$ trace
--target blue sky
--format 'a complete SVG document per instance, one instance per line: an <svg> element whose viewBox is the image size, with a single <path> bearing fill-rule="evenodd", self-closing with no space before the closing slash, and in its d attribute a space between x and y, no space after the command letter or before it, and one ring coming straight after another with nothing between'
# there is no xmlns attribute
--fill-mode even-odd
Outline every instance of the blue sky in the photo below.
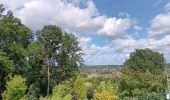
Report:
<svg viewBox="0 0 170 100"><path fill-rule="evenodd" d="M90 65L122 64L125 60L129 58L129 54L136 49L145 48L149 48L164 54L167 62L170 62L170 0L11 0L0 0L0 3L3 3L8 10L12 10L14 13L14 15L21 19L22 22L34 31L40 29L45 25L51 24L56 25L60 27L64 30L71 33L75 34L80 42L80 46L82 47L84 55L85 64Z"/></svg>

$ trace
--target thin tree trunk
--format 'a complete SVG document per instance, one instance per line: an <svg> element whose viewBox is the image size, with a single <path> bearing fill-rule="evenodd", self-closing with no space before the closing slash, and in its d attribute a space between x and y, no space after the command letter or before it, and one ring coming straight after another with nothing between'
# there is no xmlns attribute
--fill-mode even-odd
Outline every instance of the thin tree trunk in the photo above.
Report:
<svg viewBox="0 0 170 100"><path fill-rule="evenodd" d="M47 98L49 96L50 84L50 62L47 54L46 52L46 57L48 69L48 79L47 92Z"/></svg>

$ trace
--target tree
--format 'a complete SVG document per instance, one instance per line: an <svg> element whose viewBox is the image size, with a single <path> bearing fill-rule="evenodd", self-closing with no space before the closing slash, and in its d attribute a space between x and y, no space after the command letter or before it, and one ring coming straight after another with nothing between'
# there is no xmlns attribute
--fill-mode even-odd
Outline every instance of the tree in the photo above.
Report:
<svg viewBox="0 0 170 100"><path fill-rule="evenodd" d="M118 90L117 86L112 84L112 82L110 81L106 82L104 81L102 82L101 82L97 88L95 93L94 94L94 100L117 100L118 98L117 94Z"/></svg>
<svg viewBox="0 0 170 100"><path fill-rule="evenodd" d="M62 45L58 54L58 56L56 56L56 59L58 63L57 68L54 69L54 75L52 76L56 76L57 80L57 83L61 83L64 80L66 80L75 76L79 70L79 66L80 68L83 64L82 53L82 51L78 44L79 44L78 40L74 35L70 34L69 34L65 32L65 33L62 34L61 42L61 46Z"/></svg>
<svg viewBox="0 0 170 100"><path fill-rule="evenodd" d="M20 76L15 76L12 78L7 82L6 89L2 95L3 99L6 100L19 100L23 98L25 94L26 90L27 86L26 88L25 82L26 80Z"/></svg>
<svg viewBox="0 0 170 100"><path fill-rule="evenodd" d="M44 26L44 28L36 33L37 40L33 42L29 46L29 55L28 53L29 60L29 65L27 78L29 79L28 85L29 84L36 81L40 84L41 92L42 94L46 88L46 94L48 95L53 91L51 91L54 86L61 83L67 79L74 77L82 63L82 56L81 49L78 45L78 43L77 39L74 35L66 33L67 32L62 31L59 27L52 25L47 25L49 26Z"/></svg>
<svg viewBox="0 0 170 100"><path fill-rule="evenodd" d="M125 61L124 66L125 66L122 71L122 74L120 84L120 90L122 94L120 95L125 96L132 96L155 95L159 93L164 93L166 90L167 82L165 72L166 63L163 55L158 52L153 51L149 49L137 49L136 51L131 53L129 59Z"/></svg>
<svg viewBox="0 0 170 100"><path fill-rule="evenodd" d="M12 12L10 11L8 11L6 15L4 15L1 13L5 10L1 4L0 6L0 39L0 51L6 53L6 55L9 59L10 61L11 59L14 64L14 73L17 74L24 74L26 71L27 64L26 55L26 50L28 46L31 42L32 36L32 31L24 25L23 25L19 19L14 17Z"/></svg>
<svg viewBox="0 0 170 100"><path fill-rule="evenodd" d="M62 34L61 29L55 26L50 25L48 26L44 26L44 28L40 31L36 32L38 33L38 38L41 42L42 44L41 48L42 46L42 50L44 54L45 63L46 63L48 70L47 68L48 72L48 81L47 85L48 83L47 90L47 96L49 95L50 89L49 91L50 87L50 72L52 65L54 65L55 62L54 57L57 53L57 49L58 51L60 47L61 36Z"/></svg>
<svg viewBox="0 0 170 100"><path fill-rule="evenodd" d="M0 5L0 16L1 18L2 14L5 9L1 3Z"/></svg>
<svg viewBox="0 0 170 100"><path fill-rule="evenodd" d="M35 83L33 83L33 85L32 83L28 89L28 92L26 96L26 100L37 100L39 98L40 88L39 90L38 85L37 87Z"/></svg>
<svg viewBox="0 0 170 100"><path fill-rule="evenodd" d="M28 59L28 64L29 66L27 68L26 79L27 79L26 83L28 87L32 87L32 86L35 88L29 88L32 90L30 91L32 95L33 90L35 94L32 96L36 96L34 97L37 98L41 95L44 96L46 96L47 92L46 93L47 87L46 88L47 82L47 69L45 65L44 64L44 56L43 52L41 48L41 42L37 40L37 41L32 42L28 47L28 51L27 56L29 60ZM30 93L26 93L29 94L30 96Z"/></svg>
<svg viewBox="0 0 170 100"><path fill-rule="evenodd" d="M61 83L63 84L60 84L54 87L52 95L51 100L71 100L72 97L71 96L72 88L70 82L71 81L65 81L63 82Z"/></svg>
<svg viewBox="0 0 170 100"><path fill-rule="evenodd" d="M76 98L77 96L77 100L85 100L87 96L86 94L87 88L85 82L85 80L82 76L78 75L77 75L75 80L73 84L73 96L74 94Z"/></svg>
<svg viewBox="0 0 170 100"><path fill-rule="evenodd" d="M161 55L159 52L155 52L149 49L137 49L136 51L131 53L130 56L130 58L129 59L125 61L124 66L125 66L135 71L138 70L142 70L140 71L144 72L148 71L154 74L160 74L164 73L166 64L166 62L162 53Z"/></svg>
<svg viewBox="0 0 170 100"><path fill-rule="evenodd" d="M13 68L13 65L12 60L11 62L7 56L6 58L6 54L0 51L0 94L4 91L6 82L7 77L8 79L8 74L12 72ZM1 95L0 97L1 99Z"/></svg>
<svg viewBox="0 0 170 100"><path fill-rule="evenodd" d="M14 17L12 12L10 11L6 12L8 13L3 13L5 9L1 3L0 5L0 57L1 63L0 61L1 71L1 78L0 83L1 81L0 88L0 93L2 93L3 92L5 88L4 87L6 83L5 80L9 74L17 74L24 75L27 69L28 63L27 65L26 53L28 45L31 43L32 37L32 31L24 25L21 22L18 18Z"/></svg>

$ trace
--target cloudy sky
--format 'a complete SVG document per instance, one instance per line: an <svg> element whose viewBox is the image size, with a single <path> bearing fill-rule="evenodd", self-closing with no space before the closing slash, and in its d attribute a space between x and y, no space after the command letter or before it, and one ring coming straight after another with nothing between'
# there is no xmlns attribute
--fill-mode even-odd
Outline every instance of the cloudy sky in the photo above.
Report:
<svg viewBox="0 0 170 100"><path fill-rule="evenodd" d="M12 10L15 16L21 19L22 22L34 31L41 29L45 25L51 24L56 25L64 29L65 31L73 33L78 37L81 46L84 52L84 60L87 65L94 65L117 64L122 64L129 57L129 53L133 51L138 48L149 48L160 52L164 54L167 62L170 62L170 0L0 0L0 3L4 4L7 10Z"/></svg>

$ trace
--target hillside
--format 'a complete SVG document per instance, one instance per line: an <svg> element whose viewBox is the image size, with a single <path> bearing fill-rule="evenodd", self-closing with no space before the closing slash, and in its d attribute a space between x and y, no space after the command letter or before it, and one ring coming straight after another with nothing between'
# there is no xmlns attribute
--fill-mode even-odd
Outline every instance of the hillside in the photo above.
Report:
<svg viewBox="0 0 170 100"><path fill-rule="evenodd" d="M123 67L123 65L99 65L87 66L88 65L84 66L81 68L81 72L89 77L95 77L104 76L104 77L119 76L120 75L120 71ZM170 65L168 62L167 67L169 68L166 69L170 77Z"/></svg>

